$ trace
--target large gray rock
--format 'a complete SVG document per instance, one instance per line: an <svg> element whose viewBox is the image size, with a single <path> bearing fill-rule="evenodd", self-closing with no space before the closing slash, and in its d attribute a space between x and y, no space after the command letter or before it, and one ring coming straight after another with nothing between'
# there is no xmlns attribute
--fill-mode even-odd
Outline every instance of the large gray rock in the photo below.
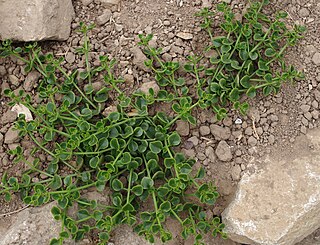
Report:
<svg viewBox="0 0 320 245"><path fill-rule="evenodd" d="M292 245L300 241L317 229L320 225L320 130L314 130L306 136L298 138L298 146L294 146L293 150L275 160L271 160L268 158L262 164L263 168L257 172L252 174L245 174L240 181L235 198L229 206L222 214L223 221L226 225L228 234L231 239L238 242L246 244L281 245Z"/></svg>
<svg viewBox="0 0 320 245"><path fill-rule="evenodd" d="M73 5L71 0L30 0L26 1L22 0L0 0L0 39L12 39L18 41L28 41L51 40L65 40L69 37L71 23L74 13Z"/></svg>
<svg viewBox="0 0 320 245"><path fill-rule="evenodd" d="M40 245L49 244L50 240L55 237L58 237L61 227L59 221L55 221L52 216L50 211L54 204L52 203L42 207L34 208L28 208L10 217L5 218L7 222L0 222L0 245L16 245L27 244Z"/></svg>

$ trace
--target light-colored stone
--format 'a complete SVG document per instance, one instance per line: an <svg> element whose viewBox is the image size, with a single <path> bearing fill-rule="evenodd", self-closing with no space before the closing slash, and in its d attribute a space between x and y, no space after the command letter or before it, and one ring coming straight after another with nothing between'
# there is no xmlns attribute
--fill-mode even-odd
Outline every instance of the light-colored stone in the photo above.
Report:
<svg viewBox="0 0 320 245"><path fill-rule="evenodd" d="M8 76L9 80L12 85L18 86L19 84L19 78L16 76L12 74Z"/></svg>
<svg viewBox="0 0 320 245"><path fill-rule="evenodd" d="M212 7L212 3L211 2L213 1L207 0L202 0L202 7L205 8L211 8Z"/></svg>
<svg viewBox="0 0 320 245"><path fill-rule="evenodd" d="M97 17L97 24L99 25L103 25L108 22L109 22L112 16L112 14L111 10L107 9L106 8L103 12L103 14Z"/></svg>
<svg viewBox="0 0 320 245"><path fill-rule="evenodd" d="M182 136L188 136L190 132L190 127L188 122L182 120L178 120L176 123L176 131Z"/></svg>
<svg viewBox="0 0 320 245"><path fill-rule="evenodd" d="M207 148L206 146L205 153L208 158L208 159L211 163L215 163L216 159L215 151L214 151L213 147L209 146Z"/></svg>
<svg viewBox="0 0 320 245"><path fill-rule="evenodd" d="M299 11L299 15L302 17L308 17L310 15L310 11L306 8L301 8Z"/></svg>
<svg viewBox="0 0 320 245"><path fill-rule="evenodd" d="M2 115L1 120L1 124L4 124L2 125L9 123L14 122L16 119L18 115L16 112L9 110L7 111Z"/></svg>
<svg viewBox="0 0 320 245"><path fill-rule="evenodd" d="M105 6L110 7L117 5L120 3L120 0L99 0L101 4Z"/></svg>
<svg viewBox="0 0 320 245"><path fill-rule="evenodd" d="M134 233L130 227L125 225L122 225L122 226L115 230L114 240L114 244L116 245L117 244L139 245L152 245L144 239L143 236L139 236L138 234Z"/></svg>
<svg viewBox="0 0 320 245"><path fill-rule="evenodd" d="M160 88L156 81L149 81L151 82L146 82L142 84L139 90L144 93L147 94L149 94L149 90L152 89L153 89L155 96L157 95L160 90Z"/></svg>
<svg viewBox="0 0 320 245"><path fill-rule="evenodd" d="M0 0L0 14L1 18L0 25L0 39L11 39L19 41L28 41L51 40L65 40L69 37L71 23L74 13L73 5L71 0L30 0L26 1L22 0Z"/></svg>
<svg viewBox="0 0 320 245"><path fill-rule="evenodd" d="M0 65L0 76L2 76L6 75L7 72L5 67Z"/></svg>
<svg viewBox="0 0 320 245"><path fill-rule="evenodd" d="M197 146L199 143L199 138L197 136L194 136L190 137L187 141L192 143L194 145L192 146Z"/></svg>
<svg viewBox="0 0 320 245"><path fill-rule="evenodd" d="M18 130L14 130L14 126L12 126L12 128L11 126L7 132L6 131L4 143L7 144L15 143L19 141L19 132Z"/></svg>
<svg viewBox="0 0 320 245"><path fill-rule="evenodd" d="M76 57L74 53L70 52L68 52L65 58L65 59L69 64L73 64L75 61Z"/></svg>
<svg viewBox="0 0 320 245"><path fill-rule="evenodd" d="M257 145L258 142L256 138L252 136L250 136L248 140L248 145L253 146Z"/></svg>
<svg viewBox="0 0 320 245"><path fill-rule="evenodd" d="M184 32L178 32L176 36L184 40L191 40L193 37L194 36L190 33Z"/></svg>
<svg viewBox="0 0 320 245"><path fill-rule="evenodd" d="M282 159L274 160L267 158L264 163L258 164L264 168L252 174L245 174L240 181L235 198L222 215L229 238L240 243L251 244L276 245L292 245L297 243L317 229L320 225L320 130L312 131L296 142L303 146L294 149L294 156L290 155L292 159L288 159L288 155ZM314 150L307 147L308 145L312 145Z"/></svg>
<svg viewBox="0 0 320 245"><path fill-rule="evenodd" d="M148 60L145 54L141 51L139 47L133 47L131 50L134 56L133 63L140 69L144 71L149 72L150 70L149 68L145 66L144 62Z"/></svg>
<svg viewBox="0 0 320 245"><path fill-rule="evenodd" d="M215 139L219 140L223 139L221 140L227 140L231 136L231 132L229 128L227 127L223 127L215 124L211 124L210 126L211 134L214 135Z"/></svg>
<svg viewBox="0 0 320 245"><path fill-rule="evenodd" d="M239 165L235 165L234 167L233 165L231 172L231 176L233 180L239 180L241 176L241 167Z"/></svg>
<svg viewBox="0 0 320 245"><path fill-rule="evenodd" d="M85 6L87 6L93 2L93 0L81 0L81 3Z"/></svg>
<svg viewBox="0 0 320 245"><path fill-rule="evenodd" d="M26 91L29 92L33 90L31 89L33 89L35 85L38 81L41 76L42 75L38 72L34 70L32 71L28 74L26 78L23 86Z"/></svg>
<svg viewBox="0 0 320 245"><path fill-rule="evenodd" d="M53 203L51 203L42 207L32 208L28 208L9 218L7 218L8 222L0 222L0 245L14 245L27 244L40 245L49 244L51 239L58 236L61 229L60 223L54 220L50 211L53 206Z"/></svg>
<svg viewBox="0 0 320 245"><path fill-rule="evenodd" d="M220 161L228 161L232 160L233 157L232 154L230 147L226 141L220 141L217 147L215 152Z"/></svg>
<svg viewBox="0 0 320 245"><path fill-rule="evenodd" d="M200 134L203 136L209 135L210 134L210 130L209 126L207 126L203 125L205 126L200 126L199 131L200 129Z"/></svg>
<svg viewBox="0 0 320 245"><path fill-rule="evenodd" d="M22 104L17 104L12 107L11 111L15 113L19 116L19 115L23 115L25 116L25 120L28 122L33 120L33 117L31 112L27 107Z"/></svg>
<svg viewBox="0 0 320 245"><path fill-rule="evenodd" d="M315 65L320 65L320 53L318 52L317 52L313 55L312 60Z"/></svg>

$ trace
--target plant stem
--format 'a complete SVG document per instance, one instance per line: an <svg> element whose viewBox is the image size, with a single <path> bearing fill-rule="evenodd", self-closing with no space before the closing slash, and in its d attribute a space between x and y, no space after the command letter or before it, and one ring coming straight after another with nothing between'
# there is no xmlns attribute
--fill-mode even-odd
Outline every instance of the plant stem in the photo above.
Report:
<svg viewBox="0 0 320 245"><path fill-rule="evenodd" d="M95 185L95 182L93 183L82 186L78 187L78 188L66 190L56 191L50 192L51 196L53 194L60 194L69 193L73 192L78 191L89 188Z"/></svg>
<svg viewBox="0 0 320 245"><path fill-rule="evenodd" d="M126 199L127 204L130 203L130 199L131 185L132 179L133 169L130 170L130 171L128 183L127 196L127 201Z"/></svg>
<svg viewBox="0 0 320 245"><path fill-rule="evenodd" d="M72 83L77 90L86 101L95 109L97 109L97 108L92 102L82 91L78 86L73 80L72 78ZM70 78L64 70L59 66L57 66L57 68L67 79L71 79Z"/></svg>

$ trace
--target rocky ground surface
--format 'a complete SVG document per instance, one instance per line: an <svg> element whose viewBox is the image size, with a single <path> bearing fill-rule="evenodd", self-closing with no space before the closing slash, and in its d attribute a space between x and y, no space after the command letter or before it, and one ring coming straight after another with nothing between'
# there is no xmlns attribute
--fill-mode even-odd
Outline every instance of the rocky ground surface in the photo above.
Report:
<svg viewBox="0 0 320 245"><path fill-rule="evenodd" d="M285 152L290 159L290 149L302 153L307 150L303 147L297 149L293 147L299 139L297 136L306 134L311 129L319 127L320 79L320 4L318 0L285 0L281 1L273 1L266 11L270 13L280 9L288 12L290 21L306 25L308 29L305 39L296 47L291 49L285 60L295 65L297 69L305 71L306 80L292 84L286 84L277 96L265 98L258 97L250 101L251 109L247 116L243 117L233 111L227 119L217 123L211 111L201 111L197 112L198 125L193 127L183 122L177 122L177 130L184 138L182 150L186 155L196 158L198 166L203 165L207 171L208 179L215 179L221 196L216 207L208 212L219 215L234 198L239 180L246 173L254 172L262 167L263 161L258 161L268 156L272 159L283 158ZM76 32L80 21L97 24L91 35L93 50L90 57L92 63L96 64L100 55L108 54L118 60L119 64L116 72L126 80L124 89L131 91L140 87L142 83L152 80L152 75L147 73L142 61L144 56L137 47L139 33L154 33L153 45L164 48L162 56L163 60L185 61L185 57L191 53L200 51L208 39L206 35L199 27L200 20L193 15L202 7L211 7L215 4L208 0L99 0L74 0L75 16L71 26L71 35L66 42L45 42L41 44L44 49L65 58L64 67L71 69L84 67L84 61L74 52L81 41L81 35ZM0 178L4 171L20 176L25 166L12 164L12 158L6 152L20 144L25 148L25 155L29 157L33 146L26 139L20 140L16 132L11 129L18 115L11 111L2 93L5 88L16 90L24 89L32 94L37 104L36 88L39 77L37 73L25 74L22 63L15 60L0 60L1 101L0 114ZM6 234L15 225L16 215L5 216L5 214L19 210L24 206L17 196L9 204L0 199L0 234ZM113 239L114 244L144 244L126 228L115 232ZM298 245L320 245L320 231L317 230ZM225 0L240 14L248 1L243 0ZM207 244L214 245L233 245L238 244L230 240L211 239ZM46 155L39 155L40 160L46 162ZM86 244L95 244L89 237ZM180 240L176 239L173 244L183 244ZM32 212L28 208L18 213L25 212ZM46 229L39 224L36 229L42 229ZM167 110L164 104L162 110ZM44 230L43 234L50 232Z"/></svg>

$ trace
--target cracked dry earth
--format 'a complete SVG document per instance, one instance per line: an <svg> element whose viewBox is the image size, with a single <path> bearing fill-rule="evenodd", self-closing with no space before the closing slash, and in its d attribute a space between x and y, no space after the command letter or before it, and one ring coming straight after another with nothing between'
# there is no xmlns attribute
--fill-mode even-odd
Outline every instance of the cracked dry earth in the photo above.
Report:
<svg viewBox="0 0 320 245"><path fill-rule="evenodd" d="M285 59L307 75L305 80L292 84L286 84L278 95L266 98L260 97L250 101L251 109L247 116L242 117L233 111L227 119L217 123L211 111L197 111L198 126L193 127L183 122L177 122L177 130L184 138L182 150L187 156L197 159L197 166L203 165L207 172L207 178L215 180L221 195L215 208L206 210L210 214L220 215L232 201L236 192L238 182L245 173L257 171L262 167L258 160L271 156L272 159L291 159L291 154L307 151L309 146L299 144L300 137L319 127L320 77L320 2L316 0L285 0L272 2L265 12L270 13L280 9L288 12L290 21L306 25L308 29L306 36L297 47L292 48ZM97 62L100 55L108 54L119 61L116 72L126 80L124 90L131 91L140 87L142 83L153 79L136 57L140 55L136 47L139 33L155 34L153 45L164 48L162 59L184 62L187 55L201 51L208 39L199 26L199 20L193 15L203 7L213 7L218 1L199 0L123 0L118 4L106 9L97 0L74 0L75 16L72 23L71 35L66 42L46 42L40 43L44 50L52 52L56 55L65 57L64 67L68 69L84 68L84 61L79 58L75 51L81 41L81 37L76 31L80 21L97 24L91 35L93 50L90 57L93 64ZM28 77L23 70L23 64L14 60L0 60L1 105L0 110L0 179L5 170L11 175L20 176L26 166L12 164L12 159L6 152L20 144L26 149L25 156L30 156L33 145L25 139L19 139L17 133L11 129L17 117L16 113L11 111L7 104L8 100L3 95L3 89L8 88L15 90L24 89L33 95L34 103L38 103L36 88L38 78L36 73ZM52 221L44 215L43 219L32 220L28 208L18 214L4 215L24 207L17 195L9 204L0 199L0 234L6 234L15 225L29 219L35 231L43 229ZM116 245L131 244L147 244L143 239L136 236L126 227L118 229L113 235L112 243ZM297 245L320 245L320 228L301 241ZM19 237L16 244L44 244L43 236L23 236ZM240 14L247 3L245 0L228 0L233 9ZM208 238L207 245L240 245L234 241ZM81 244L96 244L94 235L85 239ZM186 39L179 37L179 32L191 33L193 37ZM190 244L176 238L169 244ZM40 161L46 162L46 155L39 154ZM174 223L169 225L172 230L177 229ZM7 245L5 241L0 239L0 245ZM27 85L23 82L27 78L31 81ZM159 110L168 110L165 104ZM39 216L41 212L34 212Z"/></svg>

